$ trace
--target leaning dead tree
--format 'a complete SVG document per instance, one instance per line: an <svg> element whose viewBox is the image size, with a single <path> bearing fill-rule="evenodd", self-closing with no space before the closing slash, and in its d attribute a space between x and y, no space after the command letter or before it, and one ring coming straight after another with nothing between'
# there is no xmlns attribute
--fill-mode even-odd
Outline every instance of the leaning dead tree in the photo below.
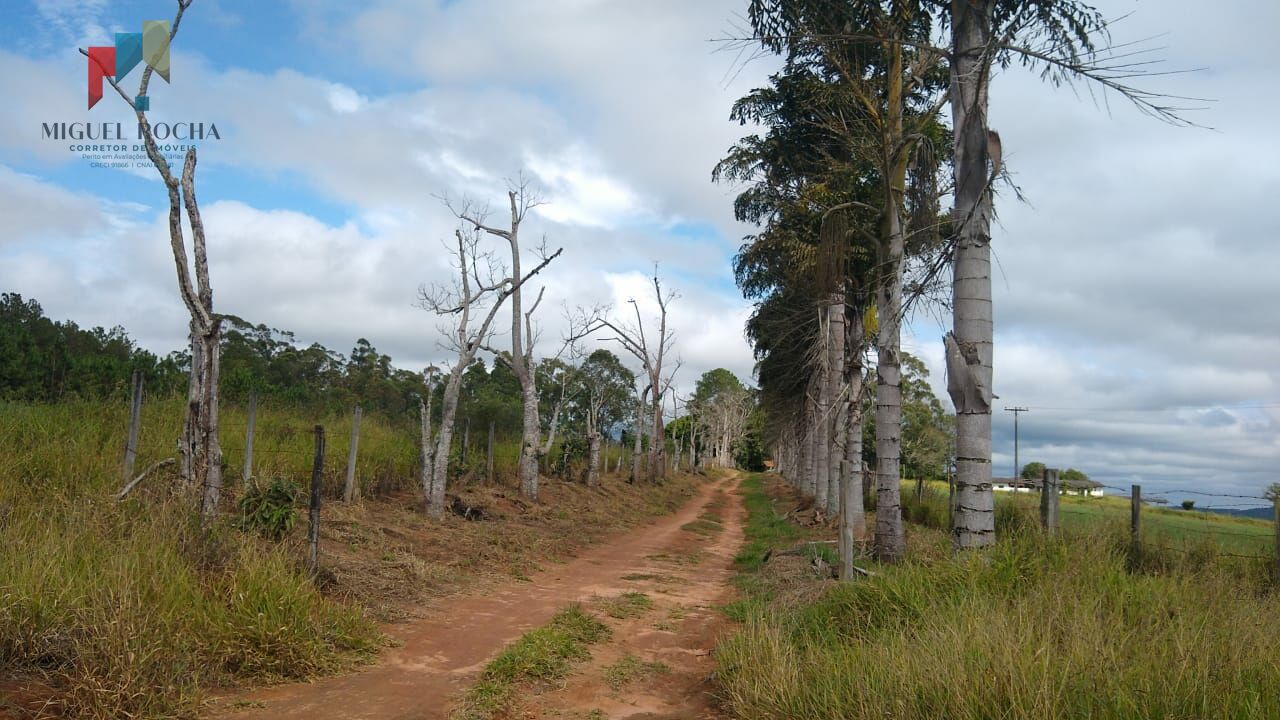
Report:
<svg viewBox="0 0 1280 720"><path fill-rule="evenodd" d="M669 387L674 374L663 376L664 363L674 343L674 334L668 326L668 306L679 294L670 290L663 292L656 269L652 282L658 313L658 326L656 336L646 330L638 302L634 299L629 300L635 315L634 323L615 321L606 315L584 325L588 330L607 329L615 334L607 340L615 341L640 362L647 384L649 403L651 440L648 455L648 479L653 482L665 476L665 448L663 426L663 394ZM633 458L633 476L635 473L635 462Z"/></svg>
<svg viewBox="0 0 1280 720"><path fill-rule="evenodd" d="M521 493L531 500L537 500L539 459L545 452L542 444L537 387L537 377L534 367L533 354L536 341L532 317L543 297L544 288L540 289L536 299L526 312L523 307L523 291L517 283L511 292L511 350L509 356L494 352L498 357L507 363L520 384L522 393L522 438L519 466ZM509 225L502 227L487 224L484 212L465 206L454 210L456 216L476 229L506 240L510 250L511 278L521 277L522 260L519 234L521 225L530 210L540 204L536 195L529 191L527 182L522 179L508 190L510 217ZM537 251L543 266L560 254L561 248L548 255L544 239Z"/></svg>
<svg viewBox="0 0 1280 720"><path fill-rule="evenodd" d="M144 37L144 44L153 48L143 71L136 99L129 97L114 78L117 68L104 66L99 55L80 49L81 53L97 64L103 78L134 110L146 153L165 185L169 205L168 228L180 295L189 313L191 363L186 414L179 446L179 473L188 487L200 490L200 513L207 518L217 515L222 487L222 453L218 438L219 392L219 362L221 318L215 314L208 265L205 233L195 192L196 151L194 146L187 151L180 177L175 176L156 142L145 110L148 87L156 64L163 68L161 77L168 81L167 70L169 47L192 0L178 0L176 15L164 38ZM184 207L191 230L192 252L187 254L182 214ZM163 24L155 24L147 32L165 32Z"/></svg>
<svg viewBox="0 0 1280 720"><path fill-rule="evenodd" d="M523 276L510 275L499 279L492 255L479 249L480 229L474 229L469 232L455 231L456 246L453 250L457 278L453 284L419 288L419 306L441 316L450 316L455 319L446 334L456 358L448 373L443 393L441 425L436 435L430 479L425 488L425 507L430 518L441 519L444 514L450 450L463 374L489 336L493 321L502 305L521 285L547 265L555 256L548 257Z"/></svg>

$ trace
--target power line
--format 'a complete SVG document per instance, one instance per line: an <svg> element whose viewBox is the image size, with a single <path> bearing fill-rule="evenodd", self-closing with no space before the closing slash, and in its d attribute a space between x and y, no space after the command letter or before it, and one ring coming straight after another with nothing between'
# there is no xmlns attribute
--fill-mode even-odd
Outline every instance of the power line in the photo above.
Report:
<svg viewBox="0 0 1280 720"><path fill-rule="evenodd" d="M1046 411L1110 412L1125 413L1151 413L1168 412L1178 410L1215 410L1280 409L1280 403L1263 402L1250 404L1215 404L1193 405L1177 405L1162 407L1132 408L1108 407L1058 406L1028 406L1029 410Z"/></svg>
<svg viewBox="0 0 1280 720"><path fill-rule="evenodd" d="M1014 413L1015 437L1014 470L1013 479L1019 477L1021 468L1019 462L1019 417L1021 413L1030 411L1027 407L1016 406L1014 407L1005 407L1003 410Z"/></svg>

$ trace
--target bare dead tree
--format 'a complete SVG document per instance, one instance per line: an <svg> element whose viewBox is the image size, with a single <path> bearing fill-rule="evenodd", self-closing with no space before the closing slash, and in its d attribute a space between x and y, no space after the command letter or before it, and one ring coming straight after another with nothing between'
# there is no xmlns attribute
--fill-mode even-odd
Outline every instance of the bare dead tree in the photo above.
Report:
<svg viewBox="0 0 1280 720"><path fill-rule="evenodd" d="M100 67L104 78L124 101L134 109L147 156L165 184L169 207L168 228L180 295L190 315L191 370L188 389L188 400L180 446L180 475L189 488L198 488L200 493L199 507L203 518L217 515L222 488L222 453L218 437L219 403L219 363L221 318L215 314L208 265L205 233L195 192L196 149L187 150L181 176L175 176L156 142L143 104L129 97L113 77L113 69ZM178 0L176 14L170 27L168 41L171 45L191 0ZM145 64L136 98L145 98L153 71L151 64ZM187 253L182 217L184 207L192 236L192 254ZM81 48L81 53L95 63L97 59ZM192 266L195 274L194 285L191 276Z"/></svg>
<svg viewBox="0 0 1280 720"><path fill-rule="evenodd" d="M532 500L537 500L539 458L550 451L550 440L544 448L541 442L541 427L539 415L536 373L533 366L533 353L537 338L532 318L543 297L544 288L540 289L536 299L526 312L523 307L523 293L518 283L511 294L511 355L495 354L508 364L521 386L523 407L521 451L519 461L519 474L522 494ZM521 226L529 211L541 204L535 193L531 192L527 181L522 177L510 187L507 194L511 220L505 228L487 224L484 212L467 204L457 209L447 203L457 217L479 230L507 241L510 251L511 277L520 278L522 261L519 235ZM544 239L537 252L543 266L560 254L561 249L548 253Z"/></svg>
<svg viewBox="0 0 1280 720"><path fill-rule="evenodd" d="M456 247L452 250L458 274L454 285L419 288L419 303L421 307L442 316L453 316L454 322L447 335L457 356L449 371L442 398L442 421L436 436L432 474L426 490L425 504L428 515L436 519L443 518L450 450L463 374L489 336L492 323L502 305L518 288L544 268L559 252L546 258L526 275L497 278L498 273L492 255L479 249L480 229L474 228L466 234L460 229L455 231ZM472 324L477 317L480 323Z"/></svg>
<svg viewBox="0 0 1280 720"><path fill-rule="evenodd" d="M755 406L755 399L750 391L743 387L734 387L720 391L706 401L698 404L697 426L701 428L704 442L708 443L712 460L716 466L727 468L734 467L732 448L745 432L746 422Z"/></svg>
<svg viewBox="0 0 1280 720"><path fill-rule="evenodd" d="M647 334L638 302L634 299L627 300L634 310L635 323L616 321L604 314L591 326L591 330L608 329L614 334L606 340L615 341L640 362L648 384L646 391L650 396L651 440L648 457L648 479L655 482L665 476L665 448L663 428L663 393L670 385L674 373L664 377L663 365L674 343L674 333L668 328L668 306L679 294L670 290L664 293L655 267L652 283L659 315L657 337ZM633 475L636 474L636 461L633 459Z"/></svg>
<svg viewBox="0 0 1280 720"><path fill-rule="evenodd" d="M600 446L601 442L600 421L606 397L605 389L601 383L595 383L591 377L584 377L587 397L586 432L588 449L587 487L594 488L599 485L600 469Z"/></svg>
<svg viewBox="0 0 1280 720"><path fill-rule="evenodd" d="M433 386L440 371L434 366L428 366L423 374L425 393L419 397L420 423L420 458L421 462L420 483L424 498L429 497L434 473L435 448L431 417L431 407L433 392Z"/></svg>
<svg viewBox="0 0 1280 720"><path fill-rule="evenodd" d="M555 439L558 433L560 419L568 400L571 398L569 392L573 369L556 362L556 370L547 376L548 381L557 383L559 391L554 402L548 425L546 436L541 442L539 449L539 456L545 456L549 454L554 444Z"/></svg>
<svg viewBox="0 0 1280 720"><path fill-rule="evenodd" d="M678 437L673 437L675 451L671 466L672 472L679 472L682 456L683 446L681 443L682 438ZM682 404L682 399L675 393L671 393L672 407L672 412L671 416L673 420L679 418L679 411Z"/></svg>
<svg viewBox="0 0 1280 720"><path fill-rule="evenodd" d="M646 385L636 398L632 460L628 480L631 484L639 481L642 452L642 440L644 432L644 418L647 405L647 399L652 386Z"/></svg>

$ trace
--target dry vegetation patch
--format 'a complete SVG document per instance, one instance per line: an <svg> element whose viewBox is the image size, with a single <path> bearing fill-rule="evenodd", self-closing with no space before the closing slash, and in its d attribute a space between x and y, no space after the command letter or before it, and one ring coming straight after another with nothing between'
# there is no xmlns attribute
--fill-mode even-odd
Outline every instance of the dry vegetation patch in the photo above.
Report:
<svg viewBox="0 0 1280 720"><path fill-rule="evenodd" d="M313 581L305 570L305 510L279 541L265 539L253 528L240 530L236 505L244 489L229 470L223 518L203 528L194 514L194 499L177 490L177 478L163 472L148 478L121 504L110 499L118 486L127 410L123 403L68 402L51 405L0 404L0 636L0 717L189 717L198 714L210 689L310 678L343 670L372 657L384 641L375 621L403 617L429 598L463 589L482 577L520 578L544 562L564 559L590 543L678 507L693 494L696 479L674 478L662 485L636 484L607 475L598 489L552 479L544 480L541 503L529 504L505 487L460 484L457 490L467 504L486 507L488 520L427 522L413 493L416 451L412 435L370 414L362 423L360 477L367 499L351 504L338 503L345 450L337 439L326 455L319 576ZM318 419L292 409L262 406L258 414L257 467L263 481L306 478L313 438L304 431ZM144 404L141 466L169 453L179 430L182 401L158 400ZM244 418L228 406L224 434L230 465L239 463L235 426ZM330 418L331 437L342 439L341 418Z"/></svg>
<svg viewBox="0 0 1280 720"><path fill-rule="evenodd" d="M1280 697L1272 691L1280 682L1280 596L1273 576L1257 567L1221 559L1205 562L1182 553L1150 553L1136 567L1126 559L1127 532L1104 524L1047 538L1016 508L998 511L999 544L981 552L952 554L943 531L913 526L909 556L900 566L867 565L877 574L841 584L815 574L797 554L777 554L763 563L757 554L739 558L744 599L729 608L742 623L738 633L717 647L718 677L726 703L743 720L783 717L827 718L944 717L960 719L1074 717L1280 718ZM812 529L794 525L784 508L795 502L789 489L756 476L745 484L749 509L748 535L752 551L792 547Z"/></svg>
<svg viewBox="0 0 1280 720"><path fill-rule="evenodd" d="M583 547L649 519L675 510L694 493L695 481L690 478L673 478L663 485L631 484L617 478L605 477L598 488L544 478L538 504L528 503L512 488L473 485L458 494L467 505L483 507L491 519L471 522L452 515L439 524L425 521L415 495L397 494L386 499L349 505L336 503L328 508L321 549L322 558L335 577L331 592L347 594L385 621L415 613L428 599L463 589L479 579L490 577L525 579L541 564L567 559Z"/></svg>

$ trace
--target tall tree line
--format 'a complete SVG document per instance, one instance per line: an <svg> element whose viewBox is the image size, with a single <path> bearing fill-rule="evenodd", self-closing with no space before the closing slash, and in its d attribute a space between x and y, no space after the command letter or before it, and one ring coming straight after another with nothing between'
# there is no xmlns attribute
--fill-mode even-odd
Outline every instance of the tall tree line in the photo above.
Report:
<svg viewBox="0 0 1280 720"><path fill-rule="evenodd" d="M945 335L948 393L956 410L954 540L958 548L983 546L995 541L991 482L992 314L990 284L990 232L996 184L1003 174L1001 140L985 121L992 70L1018 63L1035 68L1054 83L1085 80L1119 92L1148 114L1181 123L1177 110L1124 83L1142 69L1106 52L1107 24L1093 7L1070 0L748 0L749 36L741 41L783 58L783 69L733 107L732 119L766 128L733 146L712 177L747 185L734 204L737 217L762 228L747 238L735 262L740 288L757 306L746 330L756 349L767 433L779 467L822 508L842 514L843 537L860 533L864 518L851 487L864 481L855 455L863 406L857 399L870 384L861 375L863 351L872 350L875 364L876 554L884 561L897 561L905 550L899 500L905 428L921 422L903 414L901 324L912 305L940 288L947 268L951 269L949 293L935 296L951 308L952 330ZM950 195L952 211L943 214L939 199ZM940 112L950 104L950 127Z"/></svg>

